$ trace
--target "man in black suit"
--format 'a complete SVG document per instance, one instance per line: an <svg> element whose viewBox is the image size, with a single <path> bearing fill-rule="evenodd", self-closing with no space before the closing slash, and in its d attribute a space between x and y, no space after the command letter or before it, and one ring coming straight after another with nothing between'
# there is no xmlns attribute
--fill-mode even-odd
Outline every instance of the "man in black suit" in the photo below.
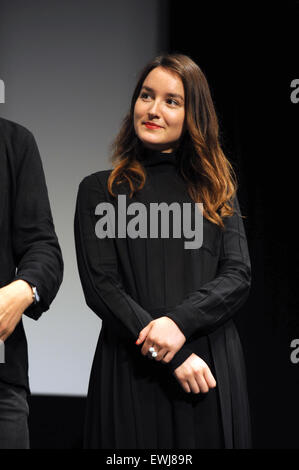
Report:
<svg viewBox="0 0 299 470"><path fill-rule="evenodd" d="M57 293L63 277L63 259L53 223L44 173L40 156L35 140L30 131L17 124L0 118L0 341L0 426L0 448L29 448L28 417L28 407L27 396L30 392L28 376L28 362L27 343L22 320L23 313L36 320L47 310Z"/></svg>

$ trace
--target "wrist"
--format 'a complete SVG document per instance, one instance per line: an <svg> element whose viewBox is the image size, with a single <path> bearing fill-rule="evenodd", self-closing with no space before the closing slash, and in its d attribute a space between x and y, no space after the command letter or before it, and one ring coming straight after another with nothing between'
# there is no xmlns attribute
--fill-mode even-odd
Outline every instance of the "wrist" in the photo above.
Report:
<svg viewBox="0 0 299 470"><path fill-rule="evenodd" d="M11 284L14 288L15 289L17 288L19 297L22 297L23 301L26 306L26 308L30 306L34 301L34 295L32 287L27 281L20 279L15 281L14 280Z"/></svg>

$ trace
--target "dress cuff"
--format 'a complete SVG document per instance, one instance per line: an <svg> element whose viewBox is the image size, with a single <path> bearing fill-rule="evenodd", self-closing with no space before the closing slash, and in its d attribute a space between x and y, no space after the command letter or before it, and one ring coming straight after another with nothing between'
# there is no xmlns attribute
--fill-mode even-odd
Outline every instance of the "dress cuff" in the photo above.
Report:
<svg viewBox="0 0 299 470"><path fill-rule="evenodd" d="M187 305L179 305L175 307L168 312L165 313L165 316L169 317L175 322L182 332L186 338L187 341L194 332L196 328L191 320L195 316L196 318L196 313L193 308L191 304Z"/></svg>
<svg viewBox="0 0 299 470"><path fill-rule="evenodd" d="M180 366L192 353L192 351L188 348L183 346L175 355L172 360L168 363L166 364L170 372L174 372L174 370Z"/></svg>

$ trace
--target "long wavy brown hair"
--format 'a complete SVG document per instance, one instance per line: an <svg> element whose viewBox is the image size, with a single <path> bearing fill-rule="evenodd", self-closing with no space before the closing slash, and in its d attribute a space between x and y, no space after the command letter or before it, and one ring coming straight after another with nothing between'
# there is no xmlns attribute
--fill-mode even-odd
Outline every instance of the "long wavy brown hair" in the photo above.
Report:
<svg viewBox="0 0 299 470"><path fill-rule="evenodd" d="M124 118L119 132L111 146L111 161L114 168L108 178L108 191L112 196L116 196L113 190L113 183L118 184L127 181L130 188L130 198L137 191L142 189L146 180L146 171L139 159L144 150L144 146L136 134L134 127L134 110L135 104L147 75L156 67L161 67L175 73L181 78L185 93L185 118L184 129L177 148L180 173L186 182L189 195L193 201L203 203L203 216L207 219L223 228L224 224L222 218L233 215L234 211L232 199L237 190L237 179L233 167L222 151L219 141L219 125L208 83L205 76L197 64L188 56L177 53L159 55L147 64L141 72L131 100L130 110Z"/></svg>

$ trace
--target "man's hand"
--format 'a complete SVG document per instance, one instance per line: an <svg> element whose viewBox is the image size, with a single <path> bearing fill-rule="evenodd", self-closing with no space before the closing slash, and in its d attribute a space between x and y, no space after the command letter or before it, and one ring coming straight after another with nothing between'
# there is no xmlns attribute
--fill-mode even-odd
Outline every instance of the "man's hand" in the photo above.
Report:
<svg viewBox="0 0 299 470"><path fill-rule="evenodd" d="M197 394L200 393L207 393L210 388L216 388L216 382L213 376L209 367L200 357L193 353L178 367L174 370L173 374L184 390L188 393L192 392Z"/></svg>
<svg viewBox="0 0 299 470"><path fill-rule="evenodd" d="M3 342L12 334L16 326L19 322L23 313L29 306L33 302L31 286L26 281L20 280L16 280L5 286L0 289L0 338Z"/></svg>
<svg viewBox="0 0 299 470"><path fill-rule="evenodd" d="M140 332L138 340L136 342L137 345L145 341L140 352L144 355L147 355L150 347L153 346L158 354L154 359L166 363L170 362L178 350L180 350L186 340L186 338L174 321L168 317L164 316L152 321ZM152 357L150 352L148 357Z"/></svg>

